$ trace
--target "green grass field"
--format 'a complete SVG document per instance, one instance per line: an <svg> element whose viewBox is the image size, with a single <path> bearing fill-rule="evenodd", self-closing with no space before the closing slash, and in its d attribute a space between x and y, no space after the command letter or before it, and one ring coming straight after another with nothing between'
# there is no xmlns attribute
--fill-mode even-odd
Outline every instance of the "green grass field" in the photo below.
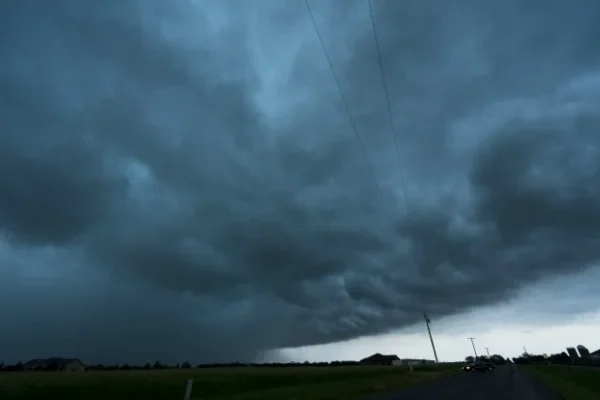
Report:
<svg viewBox="0 0 600 400"><path fill-rule="evenodd" d="M545 365L528 365L523 367L559 393L567 400L596 400L600 399L600 368L596 368L573 366Z"/></svg>
<svg viewBox="0 0 600 400"><path fill-rule="evenodd" d="M459 367L447 365L415 368L413 372L403 367L310 367L190 369L147 371L116 371L71 373L67 372L29 372L0 374L0 400L66 400L70 399L85 400L183 400L187 379L193 379L192 400L235 400L266 399L307 400L342 399L346 400L361 399L377 394L443 377L459 371Z"/></svg>

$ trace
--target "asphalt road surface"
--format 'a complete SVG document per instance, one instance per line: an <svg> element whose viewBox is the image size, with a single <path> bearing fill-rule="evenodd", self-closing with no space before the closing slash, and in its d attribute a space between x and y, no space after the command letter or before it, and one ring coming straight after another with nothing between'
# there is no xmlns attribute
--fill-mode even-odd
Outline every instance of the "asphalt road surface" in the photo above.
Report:
<svg viewBox="0 0 600 400"><path fill-rule="evenodd" d="M486 372L464 372L458 375L425 384L421 386L411 388L389 395L377 398L376 400L486 400L564 400L564 398L553 391L514 364L509 364L504 366L499 366L495 370Z"/></svg>

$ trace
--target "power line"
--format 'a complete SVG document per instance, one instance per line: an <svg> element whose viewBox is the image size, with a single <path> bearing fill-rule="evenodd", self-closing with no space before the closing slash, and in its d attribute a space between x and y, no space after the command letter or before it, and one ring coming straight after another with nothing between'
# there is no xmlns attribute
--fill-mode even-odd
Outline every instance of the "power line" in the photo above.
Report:
<svg viewBox="0 0 600 400"><path fill-rule="evenodd" d="M325 56L327 60L329 67L335 82L344 106L346 112L355 134L358 140L364 155L371 171L373 178L379 189L381 194L381 189L378 182L373 165L370 160L364 143L359 133L355 122L350 111L346 98L343 93L339 80L335 71L321 34L319 30L308 0L304 0L307 9L311 20Z"/></svg>
<svg viewBox="0 0 600 400"><path fill-rule="evenodd" d="M380 46L373 8L371 0L368 3L373 36L374 40L381 77L382 84L384 91L391 132L393 138L400 178L401 187L403 194L405 210L407 218L411 220L412 216L409 210L409 205L405 174L405 169L402 164L402 160L400 154L398 139L392 111L390 97L386 79L385 71L382 59L382 54ZM426 324L436 363L438 363L437 353L431 332L430 325L430 320L424 312ZM418 250L413 256L413 260L417 265L421 264L420 253Z"/></svg>
<svg viewBox="0 0 600 400"><path fill-rule="evenodd" d="M384 91L391 132L394 142L397 159L397 163L400 175L401 188L403 193L405 210L408 220L413 219L409 209L408 194L405 175L405 169L402 164L399 147L398 139L392 111L390 97L386 79L385 71L382 59L382 54L379 41L372 3L372 1L368 0L370 17L374 41L377 54L377 58L381 75L382 84ZM424 314L430 339L436 362L438 362L437 354L430 328L430 320L424 312ZM413 256L413 260L417 265L421 263L420 256L421 252L417 251Z"/></svg>
<svg viewBox="0 0 600 400"><path fill-rule="evenodd" d="M391 131L394 141L395 148L403 193L405 202L405 207L408 215L408 207L407 192L404 169L401 160L398 141L392 112L390 98L385 77L385 72L382 59L378 35L375 22L374 13L371 0L368 1L369 6L372 29L374 39L377 53L377 57L379 65L385 97L389 119Z"/></svg>
<svg viewBox="0 0 600 400"><path fill-rule="evenodd" d="M401 188L403 193L405 210L407 218L410 222L413 219L409 209L408 193L405 175L405 169L403 166L400 154L398 139L396 132L389 93L386 80L385 69L384 69L379 41L372 4L371 0L368 1L369 7L371 24L377 55L385 97L391 131L392 136L394 140L395 149L397 157L397 163L400 175ZM413 256L413 260L417 265L421 263L421 253L418 248Z"/></svg>

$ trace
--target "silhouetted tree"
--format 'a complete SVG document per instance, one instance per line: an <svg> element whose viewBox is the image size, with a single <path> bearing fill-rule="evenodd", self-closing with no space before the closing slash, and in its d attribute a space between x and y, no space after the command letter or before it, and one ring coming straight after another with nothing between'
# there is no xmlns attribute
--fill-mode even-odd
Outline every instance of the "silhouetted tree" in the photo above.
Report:
<svg viewBox="0 0 600 400"><path fill-rule="evenodd" d="M156 361L155 361L152 367L154 369L164 369L165 367L165 366L161 364L159 360L158 360Z"/></svg>
<svg viewBox="0 0 600 400"><path fill-rule="evenodd" d="M490 362L496 365L501 365L506 364L506 359L500 355L495 354L490 357Z"/></svg>
<svg viewBox="0 0 600 400"><path fill-rule="evenodd" d="M549 357L549 361L554 364L571 364L573 363L571 357L565 352L561 352L563 353L553 354Z"/></svg>

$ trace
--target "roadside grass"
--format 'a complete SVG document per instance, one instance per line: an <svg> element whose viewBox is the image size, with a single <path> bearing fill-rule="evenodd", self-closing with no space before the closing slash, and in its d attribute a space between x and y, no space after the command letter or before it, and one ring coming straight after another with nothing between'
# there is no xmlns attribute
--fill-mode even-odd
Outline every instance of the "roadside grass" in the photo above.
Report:
<svg viewBox="0 0 600 400"><path fill-rule="evenodd" d="M453 365L415 367L413 373L404 367L296 367L270 368L264 367L162 370L156 371L95 371L77 373L57 372L21 372L0 374L0 399L7 400L174 400L183 398L187 379L193 379L192 400L266 400L276 399L297 400L355 400L440 378L457 372L458 368Z"/></svg>
<svg viewBox="0 0 600 400"><path fill-rule="evenodd" d="M551 365L523 365L524 368L529 371L550 387L559 393L567 400L596 400L600 399L600 368L573 366Z"/></svg>

